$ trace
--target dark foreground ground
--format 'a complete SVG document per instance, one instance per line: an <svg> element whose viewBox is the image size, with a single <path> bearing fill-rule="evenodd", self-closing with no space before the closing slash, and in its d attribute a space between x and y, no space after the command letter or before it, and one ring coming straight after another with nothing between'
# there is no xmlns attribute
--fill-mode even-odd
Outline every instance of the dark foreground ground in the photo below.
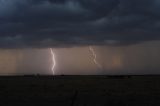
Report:
<svg viewBox="0 0 160 106"><path fill-rule="evenodd" d="M58 76L54 77L50 76L14 76L10 77L0 77L0 106L5 106L9 105L11 106L16 105L29 106L33 105L38 106L36 105L61 106L160 106L160 76L104 76Z"/></svg>

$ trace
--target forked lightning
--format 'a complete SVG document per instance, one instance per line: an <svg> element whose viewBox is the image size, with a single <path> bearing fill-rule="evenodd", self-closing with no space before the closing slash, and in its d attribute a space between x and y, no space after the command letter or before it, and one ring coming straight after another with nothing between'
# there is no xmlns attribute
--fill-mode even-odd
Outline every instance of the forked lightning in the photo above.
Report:
<svg viewBox="0 0 160 106"><path fill-rule="evenodd" d="M52 60L53 64L52 62L52 68L51 69L54 76L55 73L55 65L56 67L55 55L52 48L50 48L50 51L52 56Z"/></svg>
<svg viewBox="0 0 160 106"><path fill-rule="evenodd" d="M97 61L97 56L92 46L90 46L89 49L91 52L93 56L93 60L95 64L96 64L98 68L102 69L101 63L100 65Z"/></svg>

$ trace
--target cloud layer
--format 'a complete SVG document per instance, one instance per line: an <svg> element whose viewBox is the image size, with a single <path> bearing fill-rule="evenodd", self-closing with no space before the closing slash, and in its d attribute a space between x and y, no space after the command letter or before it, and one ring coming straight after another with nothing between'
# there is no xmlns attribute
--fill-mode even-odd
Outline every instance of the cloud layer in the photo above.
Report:
<svg viewBox="0 0 160 106"><path fill-rule="evenodd" d="M102 1L96 0L0 0L0 47L3 48L43 47L49 47L53 46L58 47L82 45L86 45L95 44L93 45L109 44L113 45L114 44L133 44L139 42L151 40L159 40L160 28L160 4L159 0L100 0Z"/></svg>

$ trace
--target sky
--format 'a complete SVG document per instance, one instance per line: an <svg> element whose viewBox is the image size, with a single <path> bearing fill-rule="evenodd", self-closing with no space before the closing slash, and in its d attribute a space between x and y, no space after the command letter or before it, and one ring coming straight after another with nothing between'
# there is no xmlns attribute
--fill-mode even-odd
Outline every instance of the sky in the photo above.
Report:
<svg viewBox="0 0 160 106"><path fill-rule="evenodd" d="M0 75L9 74L53 74L52 65L53 67L53 62L50 47L54 51L56 65L54 68L54 74L76 74L80 75L103 74L160 74L160 34L160 1L158 0L81 0L0 0ZM89 50L92 46L93 51Z"/></svg>

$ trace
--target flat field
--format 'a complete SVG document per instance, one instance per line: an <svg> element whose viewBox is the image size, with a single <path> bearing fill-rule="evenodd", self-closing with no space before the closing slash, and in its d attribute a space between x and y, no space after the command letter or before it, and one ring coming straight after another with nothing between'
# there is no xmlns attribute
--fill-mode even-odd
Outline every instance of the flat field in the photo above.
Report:
<svg viewBox="0 0 160 106"><path fill-rule="evenodd" d="M53 76L0 76L0 106L13 105L19 104L27 106L34 105L46 105L50 106L51 104L55 106L122 106L159 106L160 104L160 76L152 76L146 75L148 76Z"/></svg>

